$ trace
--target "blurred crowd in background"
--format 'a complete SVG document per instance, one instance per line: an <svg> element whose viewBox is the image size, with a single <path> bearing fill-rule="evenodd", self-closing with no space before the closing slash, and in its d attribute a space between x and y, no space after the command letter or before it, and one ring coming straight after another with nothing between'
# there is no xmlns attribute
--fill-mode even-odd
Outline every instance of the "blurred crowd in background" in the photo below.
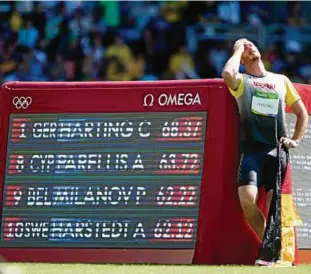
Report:
<svg viewBox="0 0 311 274"><path fill-rule="evenodd" d="M222 67L231 55L234 41L242 37L248 38L258 45L267 69L271 71L286 74L292 81L311 84L311 2L254 1L127 1L28 1L8 2L0 1L0 82L12 81L102 81L143 80L196 79L221 77Z"/></svg>

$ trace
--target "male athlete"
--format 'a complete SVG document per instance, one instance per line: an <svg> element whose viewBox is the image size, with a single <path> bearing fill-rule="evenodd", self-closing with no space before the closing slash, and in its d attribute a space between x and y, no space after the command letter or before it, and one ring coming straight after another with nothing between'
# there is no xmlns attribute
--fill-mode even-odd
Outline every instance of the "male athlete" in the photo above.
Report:
<svg viewBox="0 0 311 274"><path fill-rule="evenodd" d="M223 69L222 76L232 95L236 98L240 114L240 138L241 156L238 180L238 192L240 203L246 219L250 225L261 239L263 239L266 223L264 216L256 204L257 200L258 190L263 185L267 193L267 207L269 210L274 189L276 184L277 164L276 148L279 143L283 145L280 153L281 159L282 174L284 175L288 162L287 155L287 151L292 148L296 148L303 137L308 121L308 113L299 95L291 82L285 75L277 74L266 71L263 63L261 59L261 55L256 46L251 42L245 39L239 39L234 45L232 57L228 60ZM292 109L297 118L295 129L293 136L287 138L285 122L285 107L287 104ZM240 64L244 65L246 72L243 74L239 73Z"/></svg>

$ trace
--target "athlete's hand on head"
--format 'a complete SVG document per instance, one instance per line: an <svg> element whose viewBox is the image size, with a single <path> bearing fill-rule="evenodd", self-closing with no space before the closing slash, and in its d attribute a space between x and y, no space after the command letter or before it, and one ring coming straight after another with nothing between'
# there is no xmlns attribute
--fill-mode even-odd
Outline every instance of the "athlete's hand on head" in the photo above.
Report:
<svg viewBox="0 0 311 274"><path fill-rule="evenodd" d="M245 48L245 45L247 41L247 39L240 39L236 41L233 48L234 48L234 52L239 51L244 52Z"/></svg>
<svg viewBox="0 0 311 274"><path fill-rule="evenodd" d="M280 141L287 149L294 148L298 147L299 143L299 142L286 137L282 137L280 140Z"/></svg>

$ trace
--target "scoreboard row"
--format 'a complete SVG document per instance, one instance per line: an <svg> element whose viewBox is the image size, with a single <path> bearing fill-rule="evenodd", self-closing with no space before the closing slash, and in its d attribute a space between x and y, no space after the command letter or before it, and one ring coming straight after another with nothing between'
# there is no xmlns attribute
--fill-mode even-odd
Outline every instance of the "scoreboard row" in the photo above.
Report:
<svg viewBox="0 0 311 274"><path fill-rule="evenodd" d="M12 208L17 211L20 207L36 207L41 210L48 209L51 207L58 207L63 208L68 207L75 208L73 207L85 208L97 206L101 210L116 207L167 207L165 206L190 207L197 206L198 202L199 182L191 185L182 185L177 180L173 186L174 181L165 186L158 185L157 180L151 180L147 183L139 184L132 182L117 184L109 181L104 184L97 182L85 183L84 181L79 184L75 182L53 183L49 182L48 184L39 182L35 185L31 185L27 182L22 182L21 186L13 185L7 185L4 191L5 203L8 211Z"/></svg>
<svg viewBox="0 0 311 274"><path fill-rule="evenodd" d="M183 113L174 113L174 118L166 113L132 113L128 114L89 114L85 115L73 114L60 115L40 114L41 115L31 114L24 117L15 116L11 121L11 141L14 143L29 143L35 140L34 144L39 144L53 141L62 142L108 142L111 147L117 141L128 141L138 139L141 141L148 141L152 140L157 141L166 141L171 138L179 141L192 140L202 140L204 128L204 117L195 113L191 115Z"/></svg>
<svg viewBox="0 0 311 274"><path fill-rule="evenodd" d="M188 217L184 218L176 218L162 215L162 218L157 218L151 217L146 212L145 215L138 217L132 214L125 217L117 217L116 214L109 215L105 218L91 217L72 217L74 216L61 217L56 214L51 217L46 217L38 216L31 218L23 216L21 217L6 217L4 221L5 225L3 232L3 241L12 246L50 246L65 247L69 246L98 247L121 247L125 246L129 247L168 248L174 243L174 247L179 248L191 245L195 242L197 219Z"/></svg>

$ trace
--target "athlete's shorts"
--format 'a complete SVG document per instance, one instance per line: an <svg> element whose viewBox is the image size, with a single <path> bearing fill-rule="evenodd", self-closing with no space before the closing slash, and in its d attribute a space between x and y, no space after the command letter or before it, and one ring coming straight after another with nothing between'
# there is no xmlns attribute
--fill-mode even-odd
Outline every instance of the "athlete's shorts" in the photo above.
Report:
<svg viewBox="0 0 311 274"><path fill-rule="evenodd" d="M278 161L277 156L277 150L276 146L269 145L260 143L254 143L250 144L241 144L241 156L239 169L238 174L238 186L254 185L258 187L258 189L264 186L267 192L268 191L275 189L277 176L277 165ZM283 182L287 166L289 160L287 150L284 146L282 146L280 155L281 157L281 177Z"/></svg>

